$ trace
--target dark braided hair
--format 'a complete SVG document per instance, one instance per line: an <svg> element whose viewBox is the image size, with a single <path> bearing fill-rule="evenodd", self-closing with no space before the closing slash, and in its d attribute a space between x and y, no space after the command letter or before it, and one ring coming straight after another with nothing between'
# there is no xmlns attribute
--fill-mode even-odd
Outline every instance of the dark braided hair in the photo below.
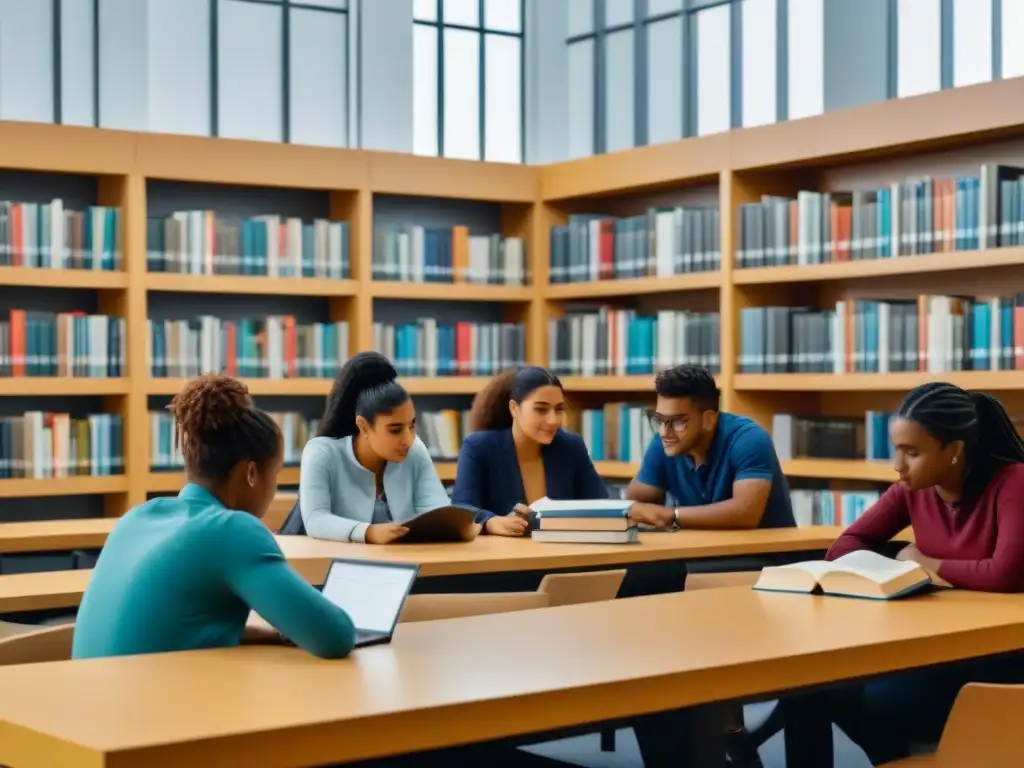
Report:
<svg viewBox="0 0 1024 768"><path fill-rule="evenodd" d="M469 427L472 432L485 430L506 429L511 427L513 422L509 406L510 401L520 403L539 388L546 386L555 386L562 390L562 383L556 375L545 368L538 366L528 366L517 369L513 369L494 376L476 396L471 406Z"/></svg>
<svg viewBox="0 0 1024 768"><path fill-rule="evenodd" d="M674 399L690 398L698 408L704 411L719 411L721 393L712 374L705 368L699 366L684 364L669 368L657 374L655 378L655 390L657 395L665 398Z"/></svg>
<svg viewBox="0 0 1024 768"><path fill-rule="evenodd" d="M966 391L948 382L929 382L914 389L906 397L897 412L897 416L917 423L944 446L955 441L963 441L966 472L964 491L980 492L997 471L1008 464L1024 463L1024 444L1008 414L998 399L984 392Z"/></svg>
<svg viewBox="0 0 1024 768"><path fill-rule="evenodd" d="M254 461L261 467L277 457L281 431L268 414L254 406L247 387L238 379L221 375L205 375L191 381L174 397L168 408L175 418L175 444L182 451L188 475L217 481L225 478L240 461Z"/></svg>
<svg viewBox="0 0 1024 768"><path fill-rule="evenodd" d="M327 407L318 427L317 436L338 438L355 435L357 431L356 417L361 416L371 422L381 413L388 413L409 400L408 392L397 381L397 371L389 360L378 352L368 351L359 353L350 358L339 371L328 397Z"/></svg>

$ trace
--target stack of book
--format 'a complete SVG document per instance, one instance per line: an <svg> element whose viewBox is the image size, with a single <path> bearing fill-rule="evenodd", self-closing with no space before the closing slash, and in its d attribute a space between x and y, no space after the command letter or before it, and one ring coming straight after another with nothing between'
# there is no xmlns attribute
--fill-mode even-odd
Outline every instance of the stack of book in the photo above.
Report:
<svg viewBox="0 0 1024 768"><path fill-rule="evenodd" d="M531 536L534 541L552 543L588 543L629 544L638 542L638 527L627 517L631 502L617 499L607 499L556 501L545 497L530 505L537 516L537 525Z"/></svg>

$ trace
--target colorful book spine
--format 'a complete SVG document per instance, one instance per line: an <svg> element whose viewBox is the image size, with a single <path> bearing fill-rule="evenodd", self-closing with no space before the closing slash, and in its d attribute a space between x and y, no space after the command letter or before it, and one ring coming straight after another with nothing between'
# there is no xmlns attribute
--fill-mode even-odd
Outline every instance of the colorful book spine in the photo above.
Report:
<svg viewBox="0 0 1024 768"><path fill-rule="evenodd" d="M432 228L414 225L382 229L376 232L373 256L373 279L384 281L401 281L425 283L463 283L525 286L529 280L526 261L525 241L518 237L506 237L496 234L470 234L468 227Z"/></svg>
<svg viewBox="0 0 1024 768"><path fill-rule="evenodd" d="M48 203L36 203L0 201L0 266L45 269L62 269L116 271L123 269L120 217L120 210L114 207L90 206L84 211L67 210L62 199L55 199Z"/></svg>
<svg viewBox="0 0 1024 768"><path fill-rule="evenodd" d="M123 420L119 414L100 413L79 417L64 413L29 411L21 415L0 418L0 479L56 479L86 476L110 476L123 474Z"/></svg>
<svg viewBox="0 0 1024 768"><path fill-rule="evenodd" d="M525 364L525 328L522 324L506 323L478 323L464 322L445 324L430 318L424 318L416 322L397 325L374 323L374 348L392 360L400 376L488 376L504 370Z"/></svg>

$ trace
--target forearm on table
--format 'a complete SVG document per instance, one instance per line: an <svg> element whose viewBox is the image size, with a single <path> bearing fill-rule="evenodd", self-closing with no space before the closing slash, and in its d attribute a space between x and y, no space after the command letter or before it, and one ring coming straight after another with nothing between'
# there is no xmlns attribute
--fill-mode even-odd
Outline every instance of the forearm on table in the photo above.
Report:
<svg viewBox="0 0 1024 768"><path fill-rule="evenodd" d="M765 510L751 507L735 499L705 505L693 506L678 506L674 508L674 514L681 528L706 529L753 529L758 527Z"/></svg>

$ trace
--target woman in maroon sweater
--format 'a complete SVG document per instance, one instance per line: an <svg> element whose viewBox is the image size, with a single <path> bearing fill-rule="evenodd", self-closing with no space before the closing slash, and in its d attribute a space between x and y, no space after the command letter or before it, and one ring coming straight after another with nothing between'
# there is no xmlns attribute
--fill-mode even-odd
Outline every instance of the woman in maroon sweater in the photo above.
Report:
<svg viewBox="0 0 1024 768"><path fill-rule="evenodd" d="M1000 402L986 393L965 391L949 383L933 382L914 389L905 399L890 426L899 481L837 539L825 557L830 560L857 549L879 550L908 525L913 528L915 542L899 551L897 559L915 561L931 573L935 582L963 589L991 592L1024 592L1024 444ZM832 766L832 721L864 749L874 766L907 756L910 742L937 743L957 693L967 682L1024 683L1024 654L1014 654L913 670L865 684L797 697L787 702L787 766Z"/></svg>

